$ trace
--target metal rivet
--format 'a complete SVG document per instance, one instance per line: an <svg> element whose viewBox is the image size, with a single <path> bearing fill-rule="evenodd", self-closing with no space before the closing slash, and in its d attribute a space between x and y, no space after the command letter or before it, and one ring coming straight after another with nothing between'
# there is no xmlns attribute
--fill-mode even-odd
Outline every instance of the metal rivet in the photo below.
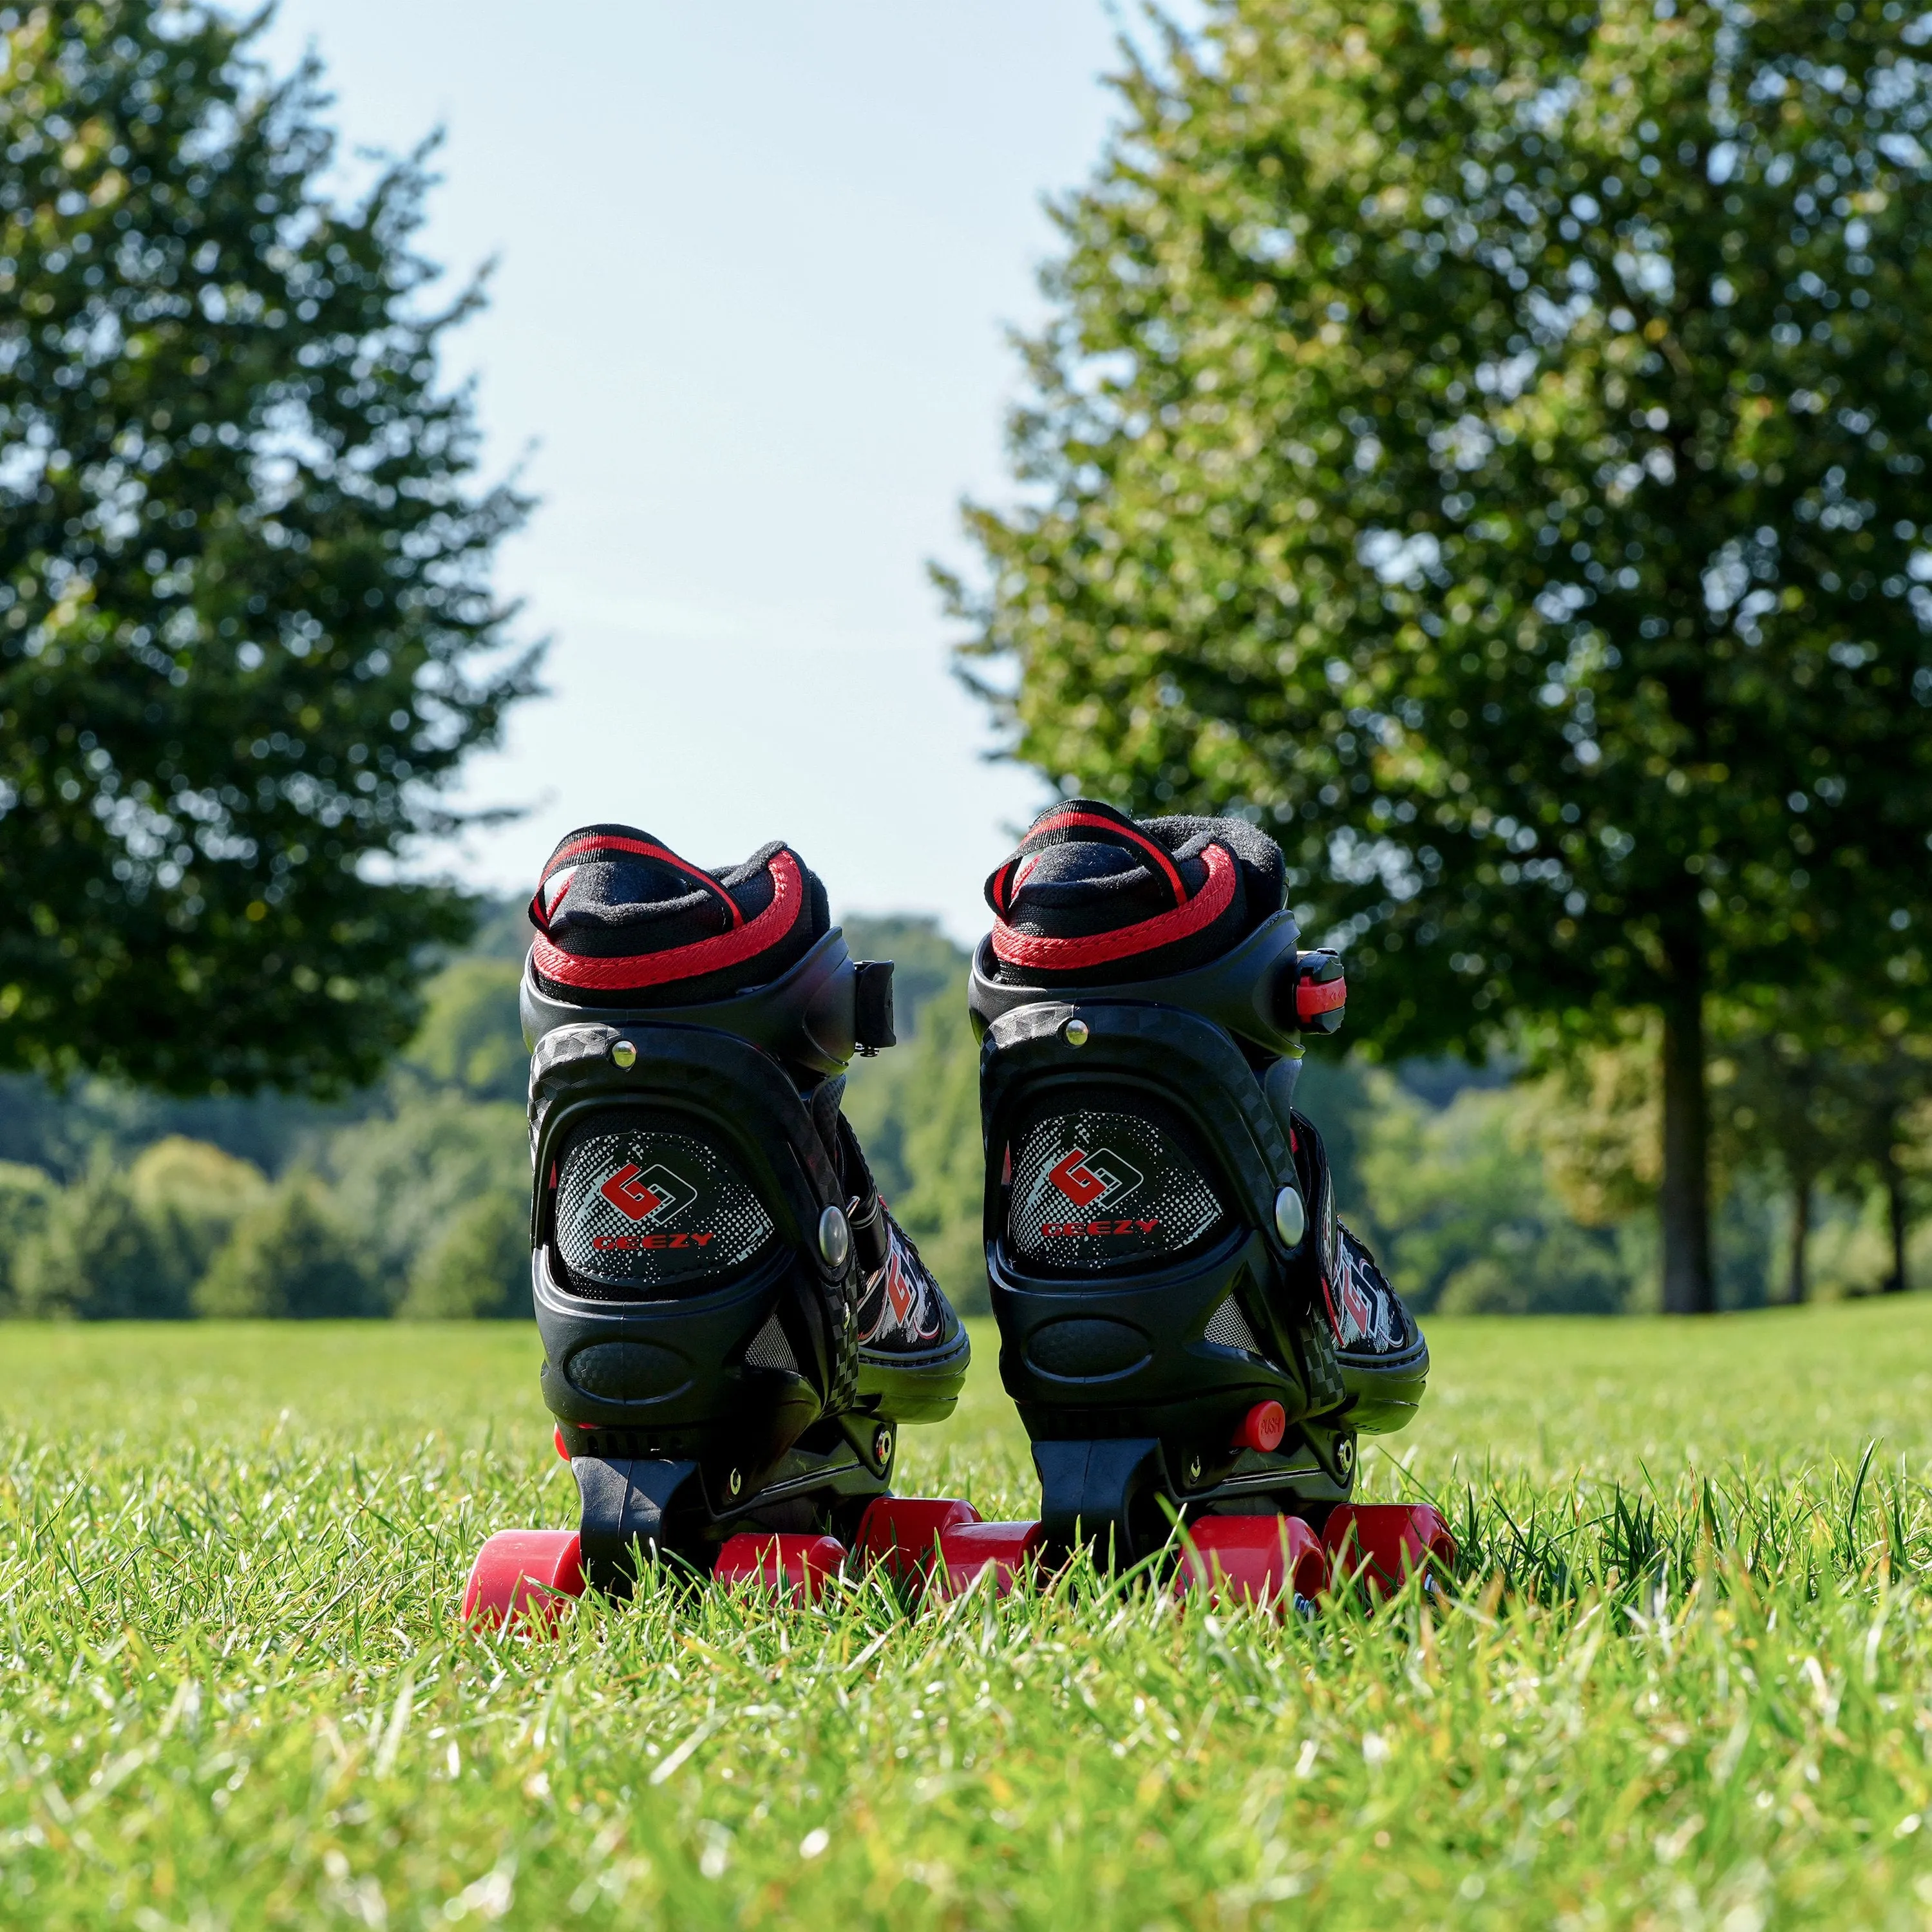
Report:
<svg viewBox="0 0 1932 1932"><path fill-rule="evenodd" d="M818 1237L820 1251L825 1263L835 1270L843 1270L850 1251L850 1232L844 1214L835 1204L824 1208L818 1225Z"/></svg>
<svg viewBox="0 0 1932 1932"><path fill-rule="evenodd" d="M727 1486L729 1494L734 1498L740 1494L742 1486L742 1472L734 1468L729 1473Z"/></svg>
<svg viewBox="0 0 1932 1932"><path fill-rule="evenodd" d="M1294 1187L1285 1186L1279 1190L1274 1207L1275 1226L1281 1240L1291 1250L1299 1246L1306 1232L1306 1213L1300 1195Z"/></svg>
<svg viewBox="0 0 1932 1932"><path fill-rule="evenodd" d="M1076 1017L1067 1020L1062 1030L1064 1040L1070 1046L1077 1048L1084 1046L1090 1038L1090 1028L1084 1019Z"/></svg>
<svg viewBox="0 0 1932 1932"><path fill-rule="evenodd" d="M882 1425L876 1432L873 1442L873 1455L875 1462L882 1466L890 1460L893 1450L894 1439L892 1430Z"/></svg>
<svg viewBox="0 0 1932 1932"><path fill-rule="evenodd" d="M628 1040L620 1039L614 1042L610 1048L610 1058L613 1064L620 1070L627 1070L635 1064L638 1057L638 1050L634 1042Z"/></svg>
<svg viewBox="0 0 1932 1932"><path fill-rule="evenodd" d="M1352 1471L1355 1456L1354 1447L1352 1438L1344 1437L1336 1444L1335 1459L1337 1468L1345 1478Z"/></svg>

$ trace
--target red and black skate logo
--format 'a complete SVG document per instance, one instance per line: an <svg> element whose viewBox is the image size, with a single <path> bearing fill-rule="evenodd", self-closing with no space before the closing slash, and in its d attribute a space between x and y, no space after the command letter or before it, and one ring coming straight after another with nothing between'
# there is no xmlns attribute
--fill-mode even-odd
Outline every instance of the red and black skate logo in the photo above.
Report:
<svg viewBox="0 0 1932 1932"><path fill-rule="evenodd" d="M662 1162L642 1170L634 1162L625 1162L606 1177L596 1190L603 1199L628 1220L640 1225L678 1214L698 1200L698 1190ZM641 1233L594 1235L592 1248L601 1250L706 1246L713 1238L712 1233Z"/></svg>
<svg viewBox="0 0 1932 1932"><path fill-rule="evenodd" d="M1095 1211L1114 1210L1144 1185L1145 1176L1118 1154L1103 1148L1090 1153L1076 1145L1052 1166L1046 1177L1076 1209L1086 1211L1092 1218L1082 1221L1045 1222L1040 1231L1044 1238L1094 1237L1152 1232L1159 1225L1158 1219L1138 1220Z"/></svg>

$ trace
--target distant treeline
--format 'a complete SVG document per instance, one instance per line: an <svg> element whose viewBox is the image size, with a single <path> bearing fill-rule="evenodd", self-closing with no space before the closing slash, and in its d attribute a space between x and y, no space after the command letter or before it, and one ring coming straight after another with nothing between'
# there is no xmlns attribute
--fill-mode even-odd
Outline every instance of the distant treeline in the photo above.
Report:
<svg viewBox="0 0 1932 1932"><path fill-rule="evenodd" d="M470 951L434 978L420 1033L379 1086L332 1106L278 1096L175 1101L91 1082L58 1094L29 1080L0 1082L0 1307L17 1316L82 1318L295 1316L516 1317L529 1314L525 1062L515 1004L524 928L519 902L497 909ZM1301 1103L1324 1131L1344 1210L1419 1312L1617 1312L1657 1305L1656 1121L1646 1042L1638 1040L1532 1080L1449 1060L1364 1068L1328 1045L1310 1050ZM856 956L894 958L901 1045L852 1068L846 1105L893 1210L962 1306L984 1310L976 1048L964 1008L965 956L928 920L851 918L844 925ZM1886 1191L1849 1164L1815 1179L1808 1227L1796 1228L1790 1180L1752 1126L1766 1076L1743 1055L1718 1063L1720 1144L1730 1150L1718 1219L1720 1300L1735 1307L1780 1298L1787 1291L1795 1233L1816 1291L1833 1294L1878 1287L1890 1270Z"/></svg>

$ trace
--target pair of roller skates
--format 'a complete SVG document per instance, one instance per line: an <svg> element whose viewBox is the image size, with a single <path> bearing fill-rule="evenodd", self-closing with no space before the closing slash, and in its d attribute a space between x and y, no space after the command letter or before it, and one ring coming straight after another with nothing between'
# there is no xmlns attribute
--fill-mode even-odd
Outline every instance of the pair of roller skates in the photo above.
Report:
<svg viewBox="0 0 1932 1932"><path fill-rule="evenodd" d="M850 959L818 878L782 844L714 873L628 826L592 826L561 842L539 880L520 1006L532 1054L532 1277L544 1394L582 1502L577 1529L501 1532L477 1557L463 1604L472 1622L546 1615L586 1588L628 1594L644 1564L812 1597L832 1576L880 1564L910 1591L962 1592L989 1571L996 1588L1086 1546L1114 1566L1172 1561L1178 1582L1269 1601L1315 1598L1340 1567L1383 1589L1454 1554L1433 1510L1352 1505L1358 1433L1401 1428L1424 1393L1426 1345L1365 1249L1339 1220L1319 1134L1292 1106L1304 1033L1340 1026L1346 988L1335 954L1300 950L1278 847L1242 821L1174 818L1137 823L1102 805L1076 800L1044 812L986 887L995 925L975 953L968 997L981 1044L986 1260L1004 1382L1030 1437L1042 1496L1037 1521L984 1523L966 1502L892 1494L899 1427L950 1415L968 1370L969 1339L913 1245L888 1213L841 1106L850 1059L893 1044L890 964Z"/></svg>

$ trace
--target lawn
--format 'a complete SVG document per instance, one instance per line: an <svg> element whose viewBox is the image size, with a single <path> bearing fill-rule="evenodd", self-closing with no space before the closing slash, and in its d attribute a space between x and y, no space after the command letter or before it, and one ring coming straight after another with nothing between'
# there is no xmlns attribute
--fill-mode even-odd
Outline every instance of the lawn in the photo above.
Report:
<svg viewBox="0 0 1932 1932"><path fill-rule="evenodd" d="M0 1329L0 1924L58 1926L886 1926L1685 1927L1932 1925L1932 1304L1912 1300L1684 1324L1476 1322L1433 1324L1437 1370L1423 1420L1364 1461L1371 1493L1437 1497L1470 1546L1460 1593L1430 1608L1414 1592L1374 1616L1332 1605L1311 1621L1209 1611L1077 1579L1050 1596L904 1612L877 1587L809 1612L663 1587L622 1608L586 1601L553 1642L466 1637L452 1614L473 1549L494 1528L572 1520L574 1487L550 1448L527 1329L390 1326ZM993 1514L1026 1510L1030 1470L983 1333L973 1389L952 1425L908 1436L903 1486L956 1490Z"/></svg>

